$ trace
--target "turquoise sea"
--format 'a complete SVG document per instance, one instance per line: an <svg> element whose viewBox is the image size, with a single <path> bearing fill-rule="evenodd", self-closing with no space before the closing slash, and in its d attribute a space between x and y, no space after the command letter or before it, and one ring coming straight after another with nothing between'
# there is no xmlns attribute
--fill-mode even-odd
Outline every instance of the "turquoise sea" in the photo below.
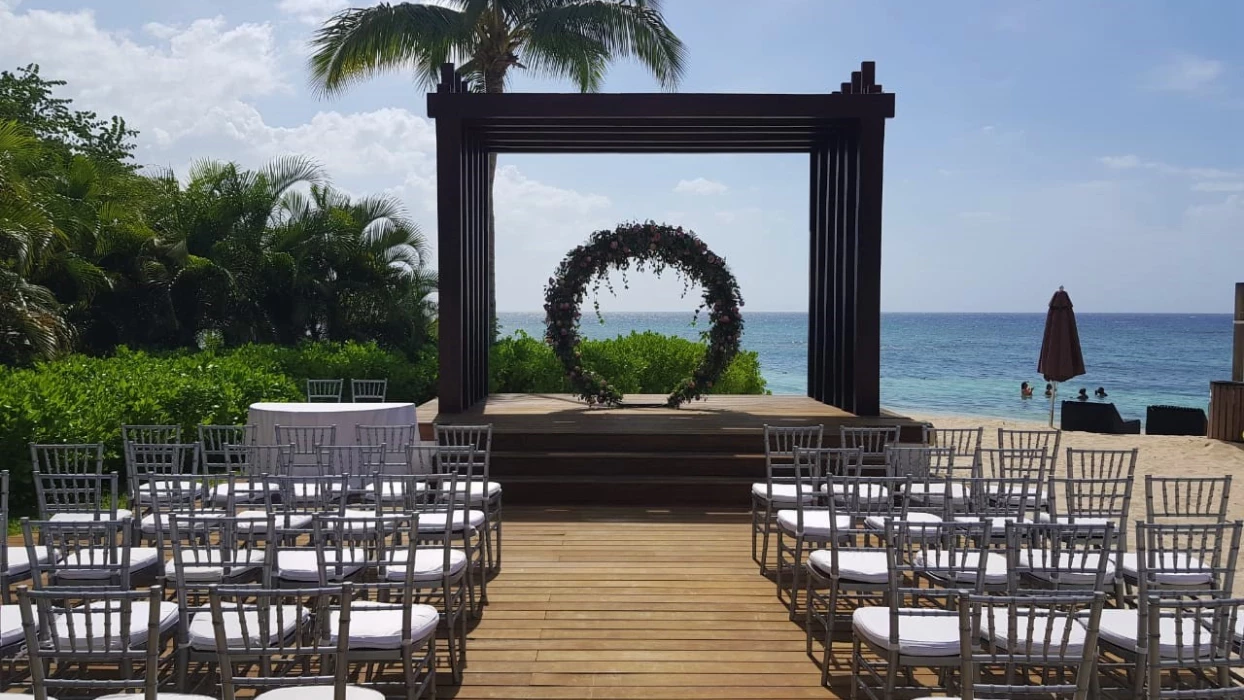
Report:
<svg viewBox="0 0 1244 700"><path fill-rule="evenodd" d="M890 313L882 315L882 403L886 408L1042 420L1049 405L1041 396L1044 384L1036 370L1045 314L936 314ZM1082 386L1090 392L1102 385L1125 418L1143 418L1145 406L1160 403L1206 408L1211 380L1230 379L1232 320L1231 314L1076 314L1088 374L1064 385L1059 396L1069 398ZM744 348L758 352L763 374L772 393L804 394L806 378L806 313L745 313ZM695 339L707 326L703 319L693 327L691 312L606 313L603 326L586 310L582 330L584 337L609 337L643 329ZM543 312L498 314L503 334L522 330L536 337L543 337ZM1019 383L1026 380L1037 385L1036 399L1024 400L1019 397Z"/></svg>

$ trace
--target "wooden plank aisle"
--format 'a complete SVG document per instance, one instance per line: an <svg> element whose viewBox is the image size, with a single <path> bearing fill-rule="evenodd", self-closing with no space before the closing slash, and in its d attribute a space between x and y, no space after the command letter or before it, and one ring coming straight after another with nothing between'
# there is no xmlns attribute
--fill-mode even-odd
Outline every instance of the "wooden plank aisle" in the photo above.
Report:
<svg viewBox="0 0 1244 700"><path fill-rule="evenodd" d="M469 664L462 688L443 688L444 696L460 698L582 698L626 700L632 698L711 698L722 700L753 698L835 698L819 685L819 668L804 652L804 635L775 597L774 583L760 575L750 556L748 514L634 509L537 509L508 509L504 529L503 571L489 586L490 604L468 643Z"/></svg>

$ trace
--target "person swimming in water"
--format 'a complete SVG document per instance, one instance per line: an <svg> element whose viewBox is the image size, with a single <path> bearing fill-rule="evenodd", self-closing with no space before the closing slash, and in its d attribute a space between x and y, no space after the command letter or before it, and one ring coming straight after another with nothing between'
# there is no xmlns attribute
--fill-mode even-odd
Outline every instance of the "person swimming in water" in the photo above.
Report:
<svg viewBox="0 0 1244 700"><path fill-rule="evenodd" d="M1021 398L1031 398L1033 395L1033 389L1027 381L1021 382Z"/></svg>
<svg viewBox="0 0 1244 700"><path fill-rule="evenodd" d="M1048 398L1053 395L1053 387L1052 383L1046 383L1045 389L1044 396Z"/></svg>
<svg viewBox="0 0 1244 700"><path fill-rule="evenodd" d="M1105 399L1108 395L1104 388L1100 386L1094 392L1095 397L1099 399Z"/></svg>
<svg viewBox="0 0 1244 700"><path fill-rule="evenodd" d="M1081 388L1076 398L1080 401L1088 401L1089 397L1086 388Z"/></svg>

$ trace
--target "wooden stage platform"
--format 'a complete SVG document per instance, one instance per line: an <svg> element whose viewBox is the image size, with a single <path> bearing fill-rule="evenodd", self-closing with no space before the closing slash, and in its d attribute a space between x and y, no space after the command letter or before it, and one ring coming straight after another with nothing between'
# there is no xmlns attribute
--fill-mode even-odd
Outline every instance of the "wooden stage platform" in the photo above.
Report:
<svg viewBox="0 0 1244 700"><path fill-rule="evenodd" d="M431 439L432 424L493 424L492 477L505 484L507 504L748 507L750 483L764 480L763 425L824 425L826 446L836 445L840 425L901 425L908 440L919 440L920 425L901 416L861 417L803 396L719 395L676 409L661 407L591 408L569 395L553 394L495 394L466 412L440 416L435 400L418 407L417 415L424 439ZM627 404L659 404L665 400L661 395L628 395Z"/></svg>

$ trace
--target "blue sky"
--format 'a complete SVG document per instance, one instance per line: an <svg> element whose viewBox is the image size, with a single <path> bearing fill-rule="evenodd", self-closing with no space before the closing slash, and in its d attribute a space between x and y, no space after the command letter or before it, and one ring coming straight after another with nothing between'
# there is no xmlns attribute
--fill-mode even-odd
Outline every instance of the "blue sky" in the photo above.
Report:
<svg viewBox="0 0 1244 700"><path fill-rule="evenodd" d="M666 17L690 50L684 92L821 92L833 90L861 60L876 60L879 82L897 94L897 117L887 126L883 306L888 311L1040 311L1057 285L1066 285L1080 311L1229 312L1234 282L1244 279L1244 46L1238 40L1244 4L1214 0L1167 2L875 2L836 0L665 0ZM305 43L316 23L347 4L346 0L164 1L0 0L0 67L39 62L47 76L69 80L67 92L82 107L123 115L141 132L139 159L182 172L197 158L230 159L252 167L283 153L309 154L327 166L336 185L352 193L388 192L400 197L430 237L435 233L434 139L423 96L407 75L386 76L331 100L318 99L307 86ZM503 156L497 188L499 309L537 310L544 282L563 254L595 230L636 218L691 226L730 262L751 310L803 310L806 304L807 158L775 156ZM691 309L677 280L642 279L618 297L601 299L604 310ZM645 71L623 61L608 74L607 92L655 90ZM513 90L566 91L565 84L519 75Z"/></svg>

